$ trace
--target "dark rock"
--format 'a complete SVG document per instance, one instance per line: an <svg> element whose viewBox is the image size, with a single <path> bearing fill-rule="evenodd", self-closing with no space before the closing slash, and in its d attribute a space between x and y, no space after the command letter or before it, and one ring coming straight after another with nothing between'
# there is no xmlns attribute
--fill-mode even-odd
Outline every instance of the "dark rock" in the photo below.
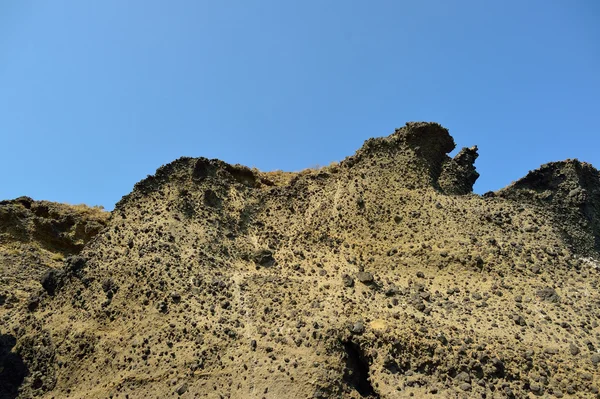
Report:
<svg viewBox="0 0 600 399"><path fill-rule="evenodd" d="M559 296L553 288L547 287L546 288L540 289L536 291L536 296L545 301L553 303L557 303L561 300Z"/></svg>
<svg viewBox="0 0 600 399"><path fill-rule="evenodd" d="M492 364L496 370L496 373L499 375L503 375L504 373L505 366L503 361L498 358L492 358L491 361Z"/></svg>
<svg viewBox="0 0 600 399"><path fill-rule="evenodd" d="M86 259L81 256L77 255L72 256L68 257L65 263L65 270L69 273L74 274L78 274L85 268L87 261Z"/></svg>
<svg viewBox="0 0 600 399"><path fill-rule="evenodd" d="M396 374L401 371L396 361L392 356L388 354L385 359L383 365L384 368L392 374Z"/></svg>
<svg viewBox="0 0 600 399"><path fill-rule="evenodd" d="M374 281L374 277L372 273L368 272L360 272L357 274L357 278L361 283L365 284L369 284L373 282Z"/></svg>
<svg viewBox="0 0 600 399"><path fill-rule="evenodd" d="M109 300L111 299L118 290L118 286L111 277L107 279L102 282L102 288L106 295Z"/></svg>
<svg viewBox="0 0 600 399"><path fill-rule="evenodd" d="M256 251L253 256L253 261L258 265L265 267L270 267L275 265L276 263L275 259L274 259L272 251L268 249L261 249L257 251Z"/></svg>
<svg viewBox="0 0 600 399"><path fill-rule="evenodd" d="M157 303L156 307L159 311L159 312L163 313L167 313L168 309L168 306L166 302L165 301L161 301Z"/></svg>
<svg viewBox="0 0 600 399"><path fill-rule="evenodd" d="M41 284L44 289L49 295L53 296L60 287L62 286L64 278L64 272L60 270L50 269L44 275L41 280Z"/></svg>
<svg viewBox="0 0 600 399"><path fill-rule="evenodd" d="M591 361L595 366L599 364L600 364L600 354L596 353L592 355L590 359L591 359Z"/></svg>
<svg viewBox="0 0 600 399"><path fill-rule="evenodd" d="M195 180L202 180L214 173L214 167L208 159L204 158L199 158L196 162L193 169L192 176Z"/></svg>
<svg viewBox="0 0 600 399"><path fill-rule="evenodd" d="M569 350L571 354L571 355L575 356L579 354L580 352L580 351L579 347L572 343L569 346Z"/></svg>
<svg viewBox="0 0 600 399"><path fill-rule="evenodd" d="M188 387L187 383L183 383L176 391L177 394L180 395L184 394L188 389Z"/></svg>
<svg viewBox="0 0 600 399"><path fill-rule="evenodd" d="M354 324L350 330L352 333L357 334L359 335L364 333L365 329L363 322L359 321L355 323Z"/></svg>
<svg viewBox="0 0 600 399"><path fill-rule="evenodd" d="M530 390L535 394L541 394L543 391L542 386L536 383L531 383L530 386Z"/></svg>
<svg viewBox="0 0 600 399"><path fill-rule="evenodd" d="M436 338L440 342L444 345L446 345L448 344L448 340L444 334L443 333L439 333Z"/></svg>
<svg viewBox="0 0 600 399"><path fill-rule="evenodd" d="M40 301L40 297L37 295L32 295L28 300L27 306L28 310L33 312L34 311L38 308Z"/></svg>
<svg viewBox="0 0 600 399"><path fill-rule="evenodd" d="M181 301L181 295L177 292L172 292L171 294L171 298L173 302L178 303Z"/></svg>
<svg viewBox="0 0 600 399"><path fill-rule="evenodd" d="M209 189L204 192L204 202L207 206L215 208L217 208L221 206L222 201L218 194L212 190Z"/></svg>
<svg viewBox="0 0 600 399"><path fill-rule="evenodd" d="M354 279L350 276L348 274L344 274L342 277L342 281L344 286L347 287L353 287L354 285Z"/></svg>
<svg viewBox="0 0 600 399"><path fill-rule="evenodd" d="M414 304L415 309L419 311L424 312L426 310L426 306L425 304L421 302L418 302Z"/></svg>

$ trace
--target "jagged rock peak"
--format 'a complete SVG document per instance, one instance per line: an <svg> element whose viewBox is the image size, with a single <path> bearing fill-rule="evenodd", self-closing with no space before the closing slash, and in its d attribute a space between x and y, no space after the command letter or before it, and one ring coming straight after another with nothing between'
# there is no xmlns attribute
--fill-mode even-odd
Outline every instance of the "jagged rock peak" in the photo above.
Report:
<svg viewBox="0 0 600 399"><path fill-rule="evenodd" d="M472 147L461 149L457 155L451 160L447 160L443 165L442 172L438 181L443 192L447 194L462 195L468 194L472 192L473 186L480 174L476 171L474 164L478 156L478 149L476 145Z"/></svg>
<svg viewBox="0 0 600 399"><path fill-rule="evenodd" d="M206 179L215 179L224 184L241 184L249 188L267 188L275 186L289 186L295 184L304 177L316 176L326 180L339 173L364 176L364 181L368 184L377 185L383 172L389 176L397 176L396 184L411 189L432 187L446 194L461 195L471 193L473 185L479 175L475 170L474 163L477 157L477 147L463 148L453 160L447 154L455 148L455 142L446 129L437 123L425 122L408 122L404 127L396 129L394 133L386 137L368 139L354 155L350 156L334 167L327 167L317 170L307 170L299 172L263 172L240 165L232 165L216 159L182 157L158 169L155 175L150 176L136 184L132 193L126 196L117 204L116 209L121 209L131 198L139 198L159 189L168 181L194 182L199 183Z"/></svg>
<svg viewBox="0 0 600 399"><path fill-rule="evenodd" d="M469 148L463 148L453 160L447 154L454 150L456 146L454 140L446 128L437 123L431 122L408 122L404 127L396 129L394 133L387 137L369 139L355 155L346 159L343 164L352 168L355 164L380 165L395 169L395 173L404 177L407 187L418 188L433 187L447 194L456 195L463 195L472 192L472 187L479 175L475 170L474 163L478 155L476 146ZM372 168L373 172L380 173L376 168Z"/></svg>
<svg viewBox="0 0 600 399"><path fill-rule="evenodd" d="M542 165L538 169L531 171L524 177L513 183L504 190L533 190L539 192L550 190L550 191L565 194L575 189L597 190L600 185L600 174L591 164L574 159L568 159L564 161L552 162ZM545 197L540 200L551 200L551 197Z"/></svg>
<svg viewBox="0 0 600 399"><path fill-rule="evenodd" d="M497 192L497 196L525 203L529 203L552 210L558 224L561 228L566 241L570 243L574 250L579 253L587 253L600 252L600 172L590 164L574 159L569 159L564 161L547 163L505 188Z"/></svg>

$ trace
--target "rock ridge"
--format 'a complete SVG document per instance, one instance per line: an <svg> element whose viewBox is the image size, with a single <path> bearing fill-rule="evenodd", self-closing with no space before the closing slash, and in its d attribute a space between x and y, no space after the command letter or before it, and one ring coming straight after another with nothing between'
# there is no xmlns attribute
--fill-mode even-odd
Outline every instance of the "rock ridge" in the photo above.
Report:
<svg viewBox="0 0 600 399"><path fill-rule="evenodd" d="M0 361L18 365L19 374L10 387L12 397L136 398L141 397L277 398L518 397L598 397L600 332L599 253L594 245L598 220L597 169L574 160L545 166L505 189L482 196L472 194L477 147L464 148L451 158L455 143L446 129L435 123L410 122L387 137L368 140L353 156L324 168L299 172L264 172L205 158L179 158L140 182L118 204L98 234L41 281L22 292L29 294L7 308L7 299L0 303ZM14 274L0 276L14 285ZM5 234L23 237L17 228Z"/></svg>

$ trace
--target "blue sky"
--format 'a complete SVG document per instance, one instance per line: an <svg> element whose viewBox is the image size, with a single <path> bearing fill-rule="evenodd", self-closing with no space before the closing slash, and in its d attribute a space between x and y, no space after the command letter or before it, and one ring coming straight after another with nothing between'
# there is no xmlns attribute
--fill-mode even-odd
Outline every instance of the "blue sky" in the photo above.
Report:
<svg viewBox="0 0 600 399"><path fill-rule="evenodd" d="M600 167L600 2L595 0L461 1L417 1L257 0L187 1L111 0L93 1L65 0L43 1L0 1L0 200L24 195L61 202L99 204L109 209L138 181L179 156L203 156L265 169L298 170L339 160L354 153L368 137L388 135L407 121L437 121L449 129L459 147L477 144L481 153L476 165L482 176L474 188L480 193L501 188L545 162L575 157Z"/></svg>

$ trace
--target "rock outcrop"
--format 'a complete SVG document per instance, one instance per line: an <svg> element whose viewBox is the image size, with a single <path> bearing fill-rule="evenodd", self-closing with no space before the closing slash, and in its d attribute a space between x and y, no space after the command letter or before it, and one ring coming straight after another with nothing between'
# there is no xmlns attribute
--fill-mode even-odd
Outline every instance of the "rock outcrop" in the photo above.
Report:
<svg viewBox="0 0 600 399"><path fill-rule="evenodd" d="M39 282L36 306L22 305L0 328L0 334L12 333L27 371L20 388L21 397L130 397L290 398L505 397L552 396L593 397L598 395L599 306L597 248L592 244L598 219L592 167L589 171L591 182L581 183L583 205L577 209L590 220L577 231L589 246L572 245L557 214L576 187L560 189L549 207L530 195L530 182L484 197L470 193L478 175L474 167L478 148L464 148L452 159L448 155L456 145L446 129L435 123L409 123L388 137L368 140L355 155L328 167L296 173L263 172L204 158L180 158L140 182L118 203L106 227L58 271Z"/></svg>
<svg viewBox="0 0 600 399"><path fill-rule="evenodd" d="M443 165L443 169L439 181L440 186L443 192L447 194L460 195L465 195L473 192L473 186L480 175L476 170L474 164L478 156L478 150L476 145L475 147L461 149L457 155L451 160L447 160Z"/></svg>
<svg viewBox="0 0 600 399"><path fill-rule="evenodd" d="M554 219L554 224L562 230L564 238L575 251L585 254L592 254L600 252L600 174L592 165L576 160L569 160L561 162L554 162L543 165L538 169L529 173L524 177L498 193L499 196L522 202L526 202L550 210Z"/></svg>
<svg viewBox="0 0 600 399"><path fill-rule="evenodd" d="M35 201L28 197L21 197L14 200L0 201L0 398L11 398L17 395L20 386L22 397L29 397L34 393L52 389L55 385L53 347L48 333L42 330L41 323L28 317L47 294L39 287L42 280L48 288L51 279L64 273L64 261L77 253L106 226L110 214L102 210L81 205L74 206L44 201ZM22 326L23 318L28 319Z"/></svg>

